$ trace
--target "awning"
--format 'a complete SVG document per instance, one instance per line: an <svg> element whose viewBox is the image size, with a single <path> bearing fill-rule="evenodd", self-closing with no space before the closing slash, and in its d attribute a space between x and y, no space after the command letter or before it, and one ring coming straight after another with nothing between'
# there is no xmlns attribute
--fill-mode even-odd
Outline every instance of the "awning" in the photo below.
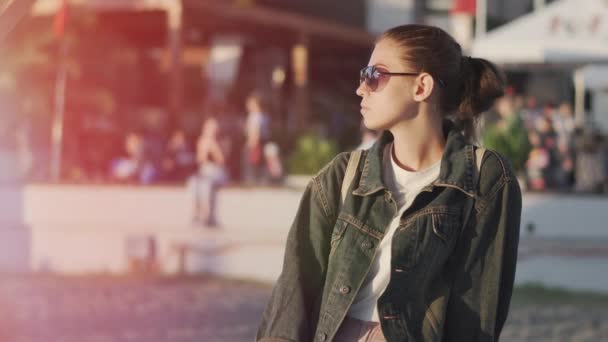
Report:
<svg viewBox="0 0 608 342"><path fill-rule="evenodd" d="M272 27L278 29L286 29L336 40L364 47L368 47L372 45L375 39L374 35L363 29L326 20L282 10L273 9L258 5L240 6L233 3L224 3L217 1L181 0L181 6L185 9L196 9L210 13L227 21L241 21L255 23L256 25ZM118 9L133 10L162 9L180 5L179 0L69 0L71 5L90 7L99 10L114 10ZM52 15L58 8L61 0L37 0L33 9L33 15Z"/></svg>
<svg viewBox="0 0 608 342"><path fill-rule="evenodd" d="M358 28L309 16L302 15L287 11L273 9L260 6L252 6L245 8L232 4L221 4L216 2L195 0L183 0L183 7L202 10L221 16L225 20L234 20L250 22L263 26L277 27L275 29L287 29L303 33L341 41L364 47L371 47L375 39L374 35L363 29Z"/></svg>
<svg viewBox="0 0 608 342"><path fill-rule="evenodd" d="M548 5L543 9L524 16L510 23L491 31L484 36L475 40L473 44L472 55L488 59L496 63L504 64L579 63L608 62L608 0L559 0Z"/></svg>

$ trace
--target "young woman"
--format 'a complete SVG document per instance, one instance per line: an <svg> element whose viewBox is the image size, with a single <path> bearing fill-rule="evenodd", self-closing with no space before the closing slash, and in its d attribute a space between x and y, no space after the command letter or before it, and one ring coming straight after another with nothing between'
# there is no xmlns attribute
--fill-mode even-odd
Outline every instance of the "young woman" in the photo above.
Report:
<svg viewBox="0 0 608 342"><path fill-rule="evenodd" d="M225 166L226 156L219 139L219 124L215 118L207 118L203 124L202 131L197 143L196 157L199 166L198 171L190 180L194 195L194 223L200 223L209 228L218 228L216 213L217 192L222 185L228 181L228 177Z"/></svg>
<svg viewBox="0 0 608 342"><path fill-rule="evenodd" d="M368 65L361 72L361 82L356 92L361 98L361 113L367 128L384 132L370 150L362 151L352 182L344 181L347 165L356 152L342 153L316 175L308 185L288 236L283 269L273 292L257 334L259 341L497 341L506 319L515 275L521 207L521 191L509 162L493 151L478 149L470 143L474 122L503 92L504 79L495 66L486 60L464 56L453 38L439 28L419 25L405 25L388 30L377 41ZM344 200L341 195L343 182L349 185Z"/></svg>
<svg viewBox="0 0 608 342"><path fill-rule="evenodd" d="M269 117L267 113L266 100L261 93L255 91L246 98L247 116L245 126L245 144L243 152L243 177L246 183L250 185L258 185L260 181L264 181L265 175L264 145L268 142L270 134L270 124Z"/></svg>

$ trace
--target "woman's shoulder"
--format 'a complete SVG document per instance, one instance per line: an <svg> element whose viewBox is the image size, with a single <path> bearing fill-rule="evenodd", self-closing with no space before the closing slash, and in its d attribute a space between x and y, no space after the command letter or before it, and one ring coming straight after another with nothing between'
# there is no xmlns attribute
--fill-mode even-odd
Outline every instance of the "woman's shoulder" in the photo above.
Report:
<svg viewBox="0 0 608 342"><path fill-rule="evenodd" d="M332 206L337 205L340 199L342 184L346 171L347 166L354 151L350 152L342 152L338 154L319 171L311 180L311 184L319 193L326 203ZM367 151L362 151L362 154L360 158L359 165L363 163Z"/></svg>
<svg viewBox="0 0 608 342"><path fill-rule="evenodd" d="M509 160L497 151L491 149L487 149L483 157L479 177L479 191L481 195L486 194L503 185L510 182L517 182L516 174Z"/></svg>

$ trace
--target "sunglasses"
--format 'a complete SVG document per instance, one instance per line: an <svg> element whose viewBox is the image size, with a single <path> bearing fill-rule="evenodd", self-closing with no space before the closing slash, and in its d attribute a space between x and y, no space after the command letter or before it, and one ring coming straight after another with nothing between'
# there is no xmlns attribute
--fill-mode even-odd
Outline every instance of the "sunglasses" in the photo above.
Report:
<svg viewBox="0 0 608 342"><path fill-rule="evenodd" d="M395 73L384 71L378 70L376 66L368 66L361 69L360 74L360 84L365 82L367 88L372 92L381 91L386 85L390 76L417 76L421 73ZM446 83L441 79L437 79L440 86L446 88Z"/></svg>
<svg viewBox="0 0 608 342"><path fill-rule="evenodd" d="M389 80L390 76L418 76L420 73L396 73L378 70L376 66L367 66L360 70L360 84L365 83L366 87L371 91L375 92L380 91L385 87Z"/></svg>

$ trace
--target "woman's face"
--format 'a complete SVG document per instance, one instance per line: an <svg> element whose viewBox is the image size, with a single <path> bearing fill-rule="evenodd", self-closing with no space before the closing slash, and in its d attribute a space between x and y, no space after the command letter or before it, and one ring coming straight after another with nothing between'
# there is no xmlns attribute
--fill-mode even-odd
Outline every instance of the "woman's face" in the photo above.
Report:
<svg viewBox="0 0 608 342"><path fill-rule="evenodd" d="M258 99L254 97L251 97L247 99L246 104L247 111L250 113L261 112L261 107Z"/></svg>
<svg viewBox="0 0 608 342"><path fill-rule="evenodd" d="M398 76L382 75L378 89L372 91L363 81L356 90L356 94L362 98L361 105L361 113L366 127L372 130L389 130L400 121L413 118L417 112L417 102L413 99L416 76ZM397 73L413 73L417 71L406 65L399 56L402 52L400 47L387 38L381 40L376 44L369 61L368 66L375 66L379 71Z"/></svg>
<svg viewBox="0 0 608 342"><path fill-rule="evenodd" d="M208 136L212 136L216 134L218 129L218 124L216 120L214 119L207 119L203 125L202 132L202 134Z"/></svg>

